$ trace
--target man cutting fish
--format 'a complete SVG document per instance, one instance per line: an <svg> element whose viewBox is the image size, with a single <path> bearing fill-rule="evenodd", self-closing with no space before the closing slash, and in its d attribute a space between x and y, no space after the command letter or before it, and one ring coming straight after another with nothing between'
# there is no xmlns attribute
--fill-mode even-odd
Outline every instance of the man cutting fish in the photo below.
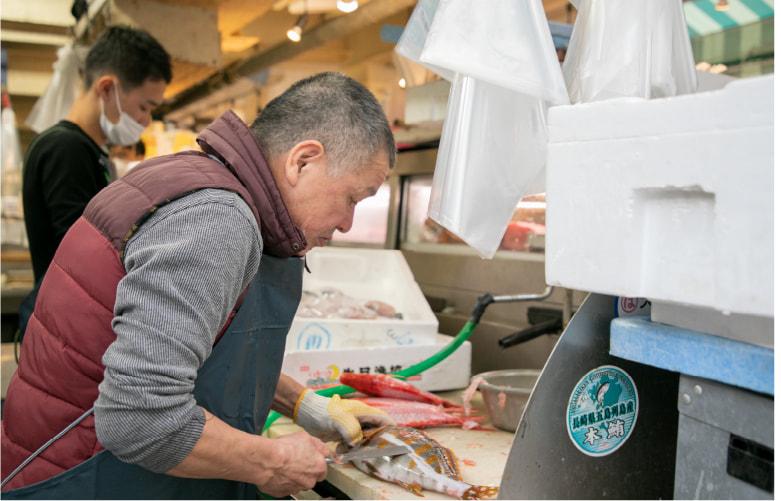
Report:
<svg viewBox="0 0 781 501"><path fill-rule="evenodd" d="M395 161L395 143L381 106L366 88L346 76L327 72L301 81L270 102L249 128L233 112L226 112L199 135L200 150L150 159L99 193L64 238L43 281L22 349L19 366L8 388L2 424L3 498L256 498L256 487L276 497L305 490L324 478L329 450L321 440L361 441L362 428L391 423L389 416L364 404L317 396L280 372L286 336L300 299L304 254L314 246L325 244L336 230L349 231L356 203L376 193ZM272 440L258 435L270 407L292 418L308 432Z"/></svg>

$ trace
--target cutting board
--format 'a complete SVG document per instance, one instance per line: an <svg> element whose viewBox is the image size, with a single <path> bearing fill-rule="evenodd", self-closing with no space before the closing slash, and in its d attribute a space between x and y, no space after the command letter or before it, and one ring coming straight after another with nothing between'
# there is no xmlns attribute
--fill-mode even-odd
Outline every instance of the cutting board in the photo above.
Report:
<svg viewBox="0 0 781 501"><path fill-rule="evenodd" d="M507 459L513 440L514 434L500 430L463 430L459 428L429 428L424 431L444 446L452 449L458 459L464 481L474 484L499 486ZM383 481L362 472L351 465L329 465L328 470L327 481L353 499L454 499L444 494L430 491L422 491L425 495L421 498L395 484ZM275 438L302 430L288 419L279 419L267 432L269 437ZM485 414L480 392L476 392L471 404L478 414ZM440 396L455 402L460 402L461 391L439 392Z"/></svg>

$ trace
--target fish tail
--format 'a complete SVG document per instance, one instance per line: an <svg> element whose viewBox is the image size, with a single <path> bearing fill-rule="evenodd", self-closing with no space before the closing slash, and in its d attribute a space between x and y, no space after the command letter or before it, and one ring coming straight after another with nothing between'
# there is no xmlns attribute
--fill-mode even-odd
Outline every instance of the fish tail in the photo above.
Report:
<svg viewBox="0 0 781 501"><path fill-rule="evenodd" d="M493 486L471 485L461 496L462 499L486 499L495 496L498 492L498 488Z"/></svg>

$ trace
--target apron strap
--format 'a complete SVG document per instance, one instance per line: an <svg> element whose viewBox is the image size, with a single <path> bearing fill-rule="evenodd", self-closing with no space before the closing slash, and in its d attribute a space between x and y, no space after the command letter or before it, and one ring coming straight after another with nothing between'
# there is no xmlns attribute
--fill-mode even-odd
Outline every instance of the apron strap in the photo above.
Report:
<svg viewBox="0 0 781 501"><path fill-rule="evenodd" d="M0 484L0 488L3 487L19 473L31 462L42 453L57 440L67 433L95 411L93 406L69 425L56 435L41 446L26 459L4 479Z"/></svg>
<svg viewBox="0 0 781 501"><path fill-rule="evenodd" d="M234 318L237 314L240 308L249 289L249 284L242 292L237 300L237 301L228 316L226 321L218 333L214 341L213 346L216 346L219 341L224 334L230 326Z"/></svg>

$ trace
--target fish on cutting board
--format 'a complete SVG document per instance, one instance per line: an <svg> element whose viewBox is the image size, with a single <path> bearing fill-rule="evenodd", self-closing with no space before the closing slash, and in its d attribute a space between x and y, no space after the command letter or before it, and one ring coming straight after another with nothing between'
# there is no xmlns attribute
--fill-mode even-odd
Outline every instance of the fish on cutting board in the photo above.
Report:
<svg viewBox="0 0 781 501"><path fill-rule="evenodd" d="M395 483L421 497L423 489L439 492L461 499L486 499L494 496L498 491L498 487L475 485L463 481L455 454L421 431L410 427L388 426L368 432L359 447L376 447L380 448L399 445L407 446L409 453L392 457L383 457L353 461L354 465L363 472L389 482Z"/></svg>
<svg viewBox="0 0 781 501"><path fill-rule="evenodd" d="M409 383L385 374L366 374L344 373L340 376L340 382L370 396L395 398L428 403L445 407L457 407L457 404L445 400L429 392L421 390Z"/></svg>
<svg viewBox="0 0 781 501"><path fill-rule="evenodd" d="M385 412L393 419L396 425L417 428L452 426L459 426L465 429L473 429L479 427L482 416L469 417L464 414L464 410L460 407L444 408L440 406L426 403L392 398L374 397L356 399Z"/></svg>

